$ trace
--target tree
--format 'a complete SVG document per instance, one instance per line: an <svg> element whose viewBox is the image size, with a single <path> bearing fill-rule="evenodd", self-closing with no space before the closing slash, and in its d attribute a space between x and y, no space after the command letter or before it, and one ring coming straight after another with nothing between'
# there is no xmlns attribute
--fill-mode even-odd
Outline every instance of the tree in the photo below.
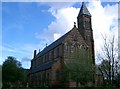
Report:
<svg viewBox="0 0 120 89"><path fill-rule="evenodd" d="M120 65L118 61L115 63L115 75L116 73L115 78L115 85L119 87L120 87ZM118 59L119 59L119 58L118 57Z"/></svg>
<svg viewBox="0 0 120 89"><path fill-rule="evenodd" d="M113 84L113 80L114 81L117 69L115 68L116 64L114 63L118 62L117 55L118 54L116 54L118 50L117 51L117 47L115 42L115 38L113 35L110 40L109 38L108 40L107 36L103 36L103 40L104 44L103 42L102 52L98 55L98 59L103 61L101 63L99 66L100 71L101 71L104 76L105 79L107 77L109 81L109 82Z"/></svg>
<svg viewBox="0 0 120 89"><path fill-rule="evenodd" d="M103 60L99 66L98 64L98 71L99 69L102 75L103 77L104 75L104 79L108 80L110 80L111 77L110 72L111 71L109 71L111 67L110 63L111 62L107 60ZM105 81L104 80L104 82L105 82ZM111 81L109 81L109 82L110 82Z"/></svg>
<svg viewBox="0 0 120 89"><path fill-rule="evenodd" d="M3 79L3 87L8 87L12 86L10 87L15 86L16 83L20 83L19 84L24 81L25 81L25 77L23 69L21 66L21 63L20 62L16 60L17 59L11 56L9 56L3 63L2 67Z"/></svg>
<svg viewBox="0 0 120 89"><path fill-rule="evenodd" d="M95 70L94 65L92 61L89 56L90 56L89 53L88 48L84 45L85 46L81 46L81 48L77 47L77 45L75 45L74 48L74 54L73 52L74 56L74 59L70 59L64 62L64 75L63 73L64 77L64 81L67 82L71 81L76 82L76 86L78 87L79 85L78 86L79 82L81 85L86 85L87 83L92 81L93 82L94 82L94 78Z"/></svg>
<svg viewBox="0 0 120 89"><path fill-rule="evenodd" d="M85 85L85 84L92 81L93 83L94 79L94 69L92 65L86 63L86 64L81 63L77 61L71 62L73 61L70 61L66 63L65 66L64 74L66 74L65 78L66 78L67 81L71 80L75 82L76 82L76 86L78 86L79 82L81 85Z"/></svg>

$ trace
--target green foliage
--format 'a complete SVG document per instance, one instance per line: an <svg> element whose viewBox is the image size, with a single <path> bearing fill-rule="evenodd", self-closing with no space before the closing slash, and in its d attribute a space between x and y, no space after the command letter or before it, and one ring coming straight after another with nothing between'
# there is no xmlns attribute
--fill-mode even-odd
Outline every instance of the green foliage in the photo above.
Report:
<svg viewBox="0 0 120 89"><path fill-rule="evenodd" d="M74 52L72 53L74 57L73 59L68 59L70 60L65 61L63 76L64 76L64 82L72 81L76 82L76 83L78 87L78 83L82 84L83 85L87 84L88 82L92 82L94 81L94 77L95 71L94 65L90 56L88 48L84 45L83 45L80 47L79 48L76 44L74 47Z"/></svg>
<svg viewBox="0 0 120 89"><path fill-rule="evenodd" d="M72 62L74 61L70 61L65 64L64 72L65 76L65 80L67 81L71 80L77 82L75 83L79 83L79 82L83 85L87 84L86 83L94 80L94 69L92 65L87 63L81 63L78 61L76 61Z"/></svg>
<svg viewBox="0 0 120 89"><path fill-rule="evenodd" d="M115 76L115 81L114 82L116 86L120 87L120 73Z"/></svg>
<svg viewBox="0 0 120 89"><path fill-rule="evenodd" d="M103 71L104 72L108 72L111 67L110 62L107 60L103 60L101 64L100 65L100 66Z"/></svg>
<svg viewBox="0 0 120 89"><path fill-rule="evenodd" d="M21 67L21 63L20 62L16 60L16 58L9 56L4 62L2 66L3 80L3 86L5 87L9 87L14 85L15 84L19 84L17 83L21 84L19 83L25 81L25 77L23 68Z"/></svg>
<svg viewBox="0 0 120 89"><path fill-rule="evenodd" d="M110 61L108 60L103 60L99 66L98 66L104 76L108 78L106 79L110 79L111 75L111 68Z"/></svg>

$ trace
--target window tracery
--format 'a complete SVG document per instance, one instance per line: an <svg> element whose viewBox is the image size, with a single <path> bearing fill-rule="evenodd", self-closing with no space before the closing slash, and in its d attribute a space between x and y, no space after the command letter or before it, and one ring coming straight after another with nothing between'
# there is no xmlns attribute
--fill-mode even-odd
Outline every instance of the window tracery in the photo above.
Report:
<svg viewBox="0 0 120 89"><path fill-rule="evenodd" d="M67 60L70 60L71 50L71 44L67 43L65 44L66 50L66 56Z"/></svg>

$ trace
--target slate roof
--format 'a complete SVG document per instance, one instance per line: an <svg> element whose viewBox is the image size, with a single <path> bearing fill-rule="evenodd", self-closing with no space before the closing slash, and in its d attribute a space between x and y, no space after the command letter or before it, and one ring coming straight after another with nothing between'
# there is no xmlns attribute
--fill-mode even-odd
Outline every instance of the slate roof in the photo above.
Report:
<svg viewBox="0 0 120 89"><path fill-rule="evenodd" d="M29 72L30 73L28 74L33 73L44 70L51 68L52 66L56 61L55 59L54 61L52 61L46 64L42 64L42 65L36 68L31 69Z"/></svg>
<svg viewBox="0 0 120 89"><path fill-rule="evenodd" d="M45 48L40 52L38 53L36 57L38 57L44 54L54 48L62 43L67 35L68 34L72 31L71 30L65 34L54 42ZM73 27L73 29L74 29L74 28Z"/></svg>
<svg viewBox="0 0 120 89"><path fill-rule="evenodd" d="M91 15L84 3L83 1L82 4L79 14L78 15L78 16L83 14L91 16Z"/></svg>

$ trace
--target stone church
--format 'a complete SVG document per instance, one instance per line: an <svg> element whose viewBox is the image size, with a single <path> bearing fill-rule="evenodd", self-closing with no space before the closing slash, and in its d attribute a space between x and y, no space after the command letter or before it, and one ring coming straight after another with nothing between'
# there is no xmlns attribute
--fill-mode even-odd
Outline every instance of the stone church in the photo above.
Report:
<svg viewBox="0 0 120 89"><path fill-rule="evenodd" d="M32 60L31 61L31 66L28 78L29 84L29 85L34 86L39 86L44 83L46 83L50 86L56 85L60 83L61 82L59 82L62 76L61 74L64 64L65 61L68 60L75 60L77 57L76 53L77 55L78 50L82 50L82 52L81 52L83 57L86 56L84 52L86 52L85 51L89 53L89 58L92 62L93 65L95 65L94 47L93 30L92 31L91 19L91 15L88 10L84 3L83 1L82 4L82 5L78 15L76 19L77 19L77 27L75 22L74 25L72 29L68 32L62 36L57 40L48 46L45 47L42 51L37 53L36 49L35 51L34 49L34 56ZM79 59L77 60L81 60L83 59Z"/></svg>

